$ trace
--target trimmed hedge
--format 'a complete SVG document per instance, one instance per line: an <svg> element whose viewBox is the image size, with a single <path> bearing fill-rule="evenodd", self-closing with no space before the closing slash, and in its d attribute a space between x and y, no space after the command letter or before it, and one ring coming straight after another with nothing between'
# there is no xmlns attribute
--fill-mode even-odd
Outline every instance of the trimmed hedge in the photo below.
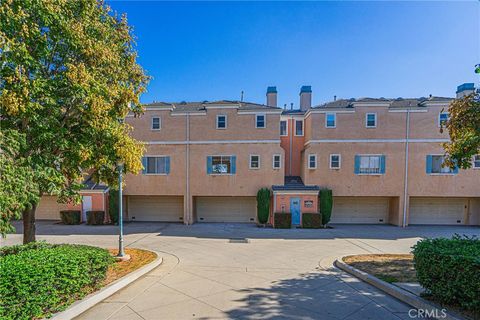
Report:
<svg viewBox="0 0 480 320"><path fill-rule="evenodd" d="M261 188L257 193L257 214L258 222L261 224L266 224L268 221L269 216L270 212L270 189L266 188Z"/></svg>
<svg viewBox="0 0 480 320"><path fill-rule="evenodd" d="M274 216L274 228L283 229L290 229L292 224L291 220L291 213L275 213Z"/></svg>
<svg viewBox="0 0 480 320"><path fill-rule="evenodd" d="M332 190L328 189L321 189L319 193L319 211L322 216L322 222L325 226L326 225L330 222L333 205L333 199Z"/></svg>
<svg viewBox="0 0 480 320"><path fill-rule="evenodd" d="M86 212L87 218L87 224L90 225L102 225L104 224L105 212L103 211L88 211Z"/></svg>
<svg viewBox="0 0 480 320"><path fill-rule="evenodd" d="M69 225L81 224L81 211L77 210L62 210L61 212L60 210L60 215L62 223Z"/></svg>
<svg viewBox="0 0 480 320"><path fill-rule="evenodd" d="M110 219L110 220L113 224L117 224L118 222L118 213L119 209L118 204L118 199L119 197L118 190L111 188L109 191L109 197L108 201L109 207L108 212Z"/></svg>
<svg viewBox="0 0 480 320"><path fill-rule="evenodd" d="M450 239L441 238L420 240L413 248L414 263L418 279L421 285L427 289L438 302L446 304L458 305L464 309L476 312L480 312L480 240L476 238L461 237L457 235Z"/></svg>
<svg viewBox="0 0 480 320"><path fill-rule="evenodd" d="M1 249L3 254L0 259L0 319L37 319L47 317L54 313L65 309L72 303L100 286L106 275L107 269L114 261L107 250L90 246L76 245L55 245L43 243L39 243L19 246Z"/></svg>
<svg viewBox="0 0 480 320"><path fill-rule="evenodd" d="M304 228L317 229L322 227L322 216L318 213L303 213L302 216L302 228Z"/></svg>

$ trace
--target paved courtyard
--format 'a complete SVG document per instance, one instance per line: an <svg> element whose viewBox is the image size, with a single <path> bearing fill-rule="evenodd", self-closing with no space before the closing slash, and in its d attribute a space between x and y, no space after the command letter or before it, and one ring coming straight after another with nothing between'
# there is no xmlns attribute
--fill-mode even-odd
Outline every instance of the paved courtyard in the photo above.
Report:
<svg viewBox="0 0 480 320"><path fill-rule="evenodd" d="M407 253L415 242L422 237L450 236L454 234L480 235L480 228L471 227L416 226L404 229L392 226L336 225L334 229L318 230L279 230L258 228L253 225L231 224L196 224L192 226L174 224L134 222L126 225L125 246L151 249L160 253L164 260L163 264L148 274L83 314L77 319L294 319L409 319L408 312L410 307L364 283L331 267L335 257L347 254L376 253ZM109 247L117 246L117 228L113 226L68 226L39 221L37 228L38 238L57 243L78 243ZM21 243L21 234L14 234L1 241L2 246Z"/></svg>

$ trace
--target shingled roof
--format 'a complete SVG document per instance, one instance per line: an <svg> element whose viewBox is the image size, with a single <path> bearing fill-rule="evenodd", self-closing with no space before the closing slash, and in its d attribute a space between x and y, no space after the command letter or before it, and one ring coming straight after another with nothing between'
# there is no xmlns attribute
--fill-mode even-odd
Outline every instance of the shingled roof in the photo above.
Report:
<svg viewBox="0 0 480 320"><path fill-rule="evenodd" d="M238 106L238 110L281 110L281 108L268 106L263 104L234 100L220 100L216 101L189 102L181 101L183 102L166 103L168 102L156 102L144 105L147 107L167 107L173 108L173 112L194 112L203 111L210 106L220 105L225 106Z"/></svg>
<svg viewBox="0 0 480 320"><path fill-rule="evenodd" d="M388 103L390 108L397 108L420 107L425 107L428 101L429 102L439 103L443 102L447 103L453 100L453 98L445 97L435 97L434 96L427 98L423 97L417 98L400 98L392 99L382 98L378 98L340 99L312 107L312 109L328 108L353 108L355 103L373 103L371 104L380 103Z"/></svg>

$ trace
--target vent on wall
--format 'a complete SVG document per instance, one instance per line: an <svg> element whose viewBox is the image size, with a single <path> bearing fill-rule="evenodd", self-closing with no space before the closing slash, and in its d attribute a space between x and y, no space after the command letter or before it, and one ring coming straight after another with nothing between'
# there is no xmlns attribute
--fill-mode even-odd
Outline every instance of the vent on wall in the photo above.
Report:
<svg viewBox="0 0 480 320"><path fill-rule="evenodd" d="M249 243L249 240L246 238L230 238L229 241L229 243Z"/></svg>
<svg viewBox="0 0 480 320"><path fill-rule="evenodd" d="M461 223L461 220L457 220L457 223Z"/></svg>
<svg viewBox="0 0 480 320"><path fill-rule="evenodd" d="M384 222L384 220L383 219L379 219L379 222Z"/></svg>

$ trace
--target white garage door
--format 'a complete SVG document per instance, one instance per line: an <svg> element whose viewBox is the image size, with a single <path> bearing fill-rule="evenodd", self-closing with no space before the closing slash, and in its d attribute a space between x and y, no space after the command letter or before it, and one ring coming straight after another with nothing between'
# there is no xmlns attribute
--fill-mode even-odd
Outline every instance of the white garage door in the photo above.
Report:
<svg viewBox="0 0 480 320"><path fill-rule="evenodd" d="M200 222L254 222L256 214L256 197L197 197L195 201L196 203L196 210L197 220Z"/></svg>
<svg viewBox="0 0 480 320"><path fill-rule="evenodd" d="M183 221L183 196L128 196L128 214L130 219L136 221L150 221L173 222L179 222Z"/></svg>
<svg viewBox="0 0 480 320"><path fill-rule="evenodd" d="M331 223L348 223L371 224L381 224L389 222L388 221L389 198L373 197L334 197L333 209L332 212Z"/></svg>
<svg viewBox="0 0 480 320"><path fill-rule="evenodd" d="M55 220L60 220L60 210L66 210L66 205L57 203L57 196L43 196L40 200L36 210L35 215L36 219Z"/></svg>
<svg viewBox="0 0 480 320"><path fill-rule="evenodd" d="M467 203L467 199L455 198L410 198L410 220L409 224L436 224L447 225L464 224L464 214Z"/></svg>

